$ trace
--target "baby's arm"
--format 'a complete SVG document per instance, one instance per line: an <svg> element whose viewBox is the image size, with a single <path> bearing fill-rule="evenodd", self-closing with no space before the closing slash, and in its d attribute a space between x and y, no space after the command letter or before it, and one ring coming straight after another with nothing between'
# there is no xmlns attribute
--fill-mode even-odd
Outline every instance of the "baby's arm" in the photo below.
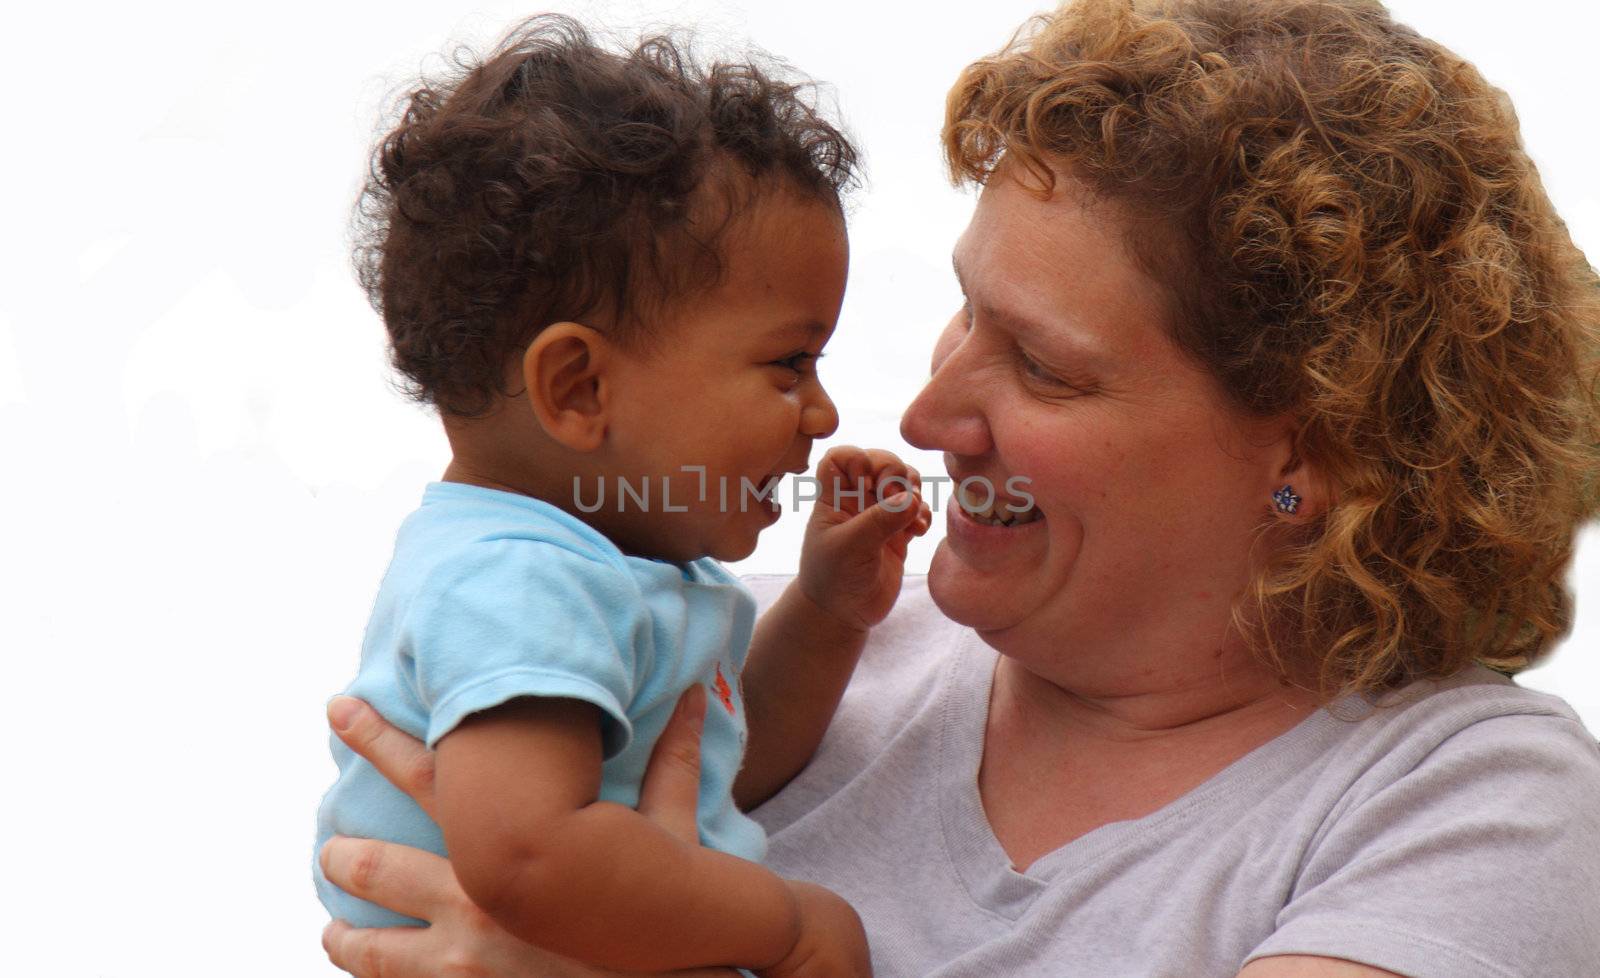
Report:
<svg viewBox="0 0 1600 978"><path fill-rule="evenodd" d="M748 731L746 758L732 789L736 803L747 811L772 796L804 768L818 747L863 649L868 629L886 617L899 593L908 542L928 529L931 513L920 497L918 474L890 452L842 446L830 450L816 468L822 492L808 524L799 574L757 624L742 676Z"/></svg>
<svg viewBox="0 0 1600 978"><path fill-rule="evenodd" d="M502 927L531 944L602 967L653 972L711 965L763 968L787 957L801 936L801 910L792 886L758 864L683 841L631 808L598 800L602 756L599 709L572 699L524 698L470 717L437 744L436 811L453 868L465 892Z"/></svg>
<svg viewBox="0 0 1600 978"><path fill-rule="evenodd" d="M820 743L864 647L868 630L842 623L828 615L806 596L797 579L791 581L777 601L758 620L741 680L748 730L745 759L732 788L735 803L746 812L770 798L804 768Z"/></svg>

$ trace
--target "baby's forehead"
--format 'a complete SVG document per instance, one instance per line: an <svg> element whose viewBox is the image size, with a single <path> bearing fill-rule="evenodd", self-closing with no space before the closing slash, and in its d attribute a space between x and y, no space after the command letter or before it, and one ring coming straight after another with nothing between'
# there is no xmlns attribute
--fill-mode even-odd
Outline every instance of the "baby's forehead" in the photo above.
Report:
<svg viewBox="0 0 1600 978"><path fill-rule="evenodd" d="M643 325L653 351L659 354L670 348L694 347L709 350L783 350L818 349L831 337L835 323L820 318L785 316L774 305L761 303L762 296L738 296L719 289L683 297L661 316Z"/></svg>
<svg viewBox="0 0 1600 978"><path fill-rule="evenodd" d="M783 193L758 197L720 223L708 240L713 274L680 285L653 302L645 300L636 310L641 328L663 340L698 338L743 345L790 342L798 346L826 340L837 319L847 274L848 246L841 212L827 203Z"/></svg>

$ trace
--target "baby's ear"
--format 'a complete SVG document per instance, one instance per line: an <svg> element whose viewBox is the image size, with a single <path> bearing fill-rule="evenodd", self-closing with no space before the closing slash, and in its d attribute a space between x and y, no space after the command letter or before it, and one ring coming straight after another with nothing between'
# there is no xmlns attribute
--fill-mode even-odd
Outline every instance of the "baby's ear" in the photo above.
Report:
<svg viewBox="0 0 1600 978"><path fill-rule="evenodd" d="M524 353L523 370L527 398L538 422L551 438L573 451L588 452L596 450L603 442L608 422L609 383L605 373L612 348L604 335L582 324L563 321L546 326L531 342Z"/></svg>

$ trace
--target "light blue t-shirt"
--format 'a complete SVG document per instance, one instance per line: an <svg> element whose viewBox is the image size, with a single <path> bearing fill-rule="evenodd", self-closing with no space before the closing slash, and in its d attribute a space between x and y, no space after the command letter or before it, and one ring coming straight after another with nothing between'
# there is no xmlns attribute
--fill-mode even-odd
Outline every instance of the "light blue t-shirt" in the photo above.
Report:
<svg viewBox="0 0 1600 978"><path fill-rule="evenodd" d="M755 602L737 579L710 558L679 564L624 555L606 536L554 506L532 497L456 483L432 483L426 488L421 507L404 520L366 632L358 676L345 692L369 702L389 721L432 747L466 717L521 696L562 697L591 702L601 709L604 756L600 799L635 807L648 756L683 691L698 682L708 687L698 818L702 844L756 861L765 851L764 831L735 807L730 791L742 758L746 731L739 679L752 632ZM419 807L334 737L331 744L340 774L319 809L317 848L334 834L383 839L446 854L440 830ZM357 926L396 926L422 923L346 894L326 881L312 858L319 896L332 914Z"/></svg>

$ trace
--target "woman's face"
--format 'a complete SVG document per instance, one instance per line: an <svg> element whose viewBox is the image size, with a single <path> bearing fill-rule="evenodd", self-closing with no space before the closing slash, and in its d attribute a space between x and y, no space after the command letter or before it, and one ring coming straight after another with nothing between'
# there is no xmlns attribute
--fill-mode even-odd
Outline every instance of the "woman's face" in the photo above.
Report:
<svg viewBox="0 0 1600 978"><path fill-rule="evenodd" d="M1192 650L1202 642L1221 652L1232 600L1248 580L1249 547L1291 462L1287 425L1245 420L1223 405L1209 376L1182 356L1166 335L1168 296L1128 255L1117 211L1103 204L1086 205L1079 185L1062 179L1053 198L1043 201L1002 172L991 180L953 254L966 302L937 340L931 380L905 413L901 433L914 446L943 451L950 476L958 481L979 476L1002 493L996 511L1024 500L1022 492L1004 493L1007 481L1025 477L1038 514L1025 513L1009 526L991 524L954 505L947 507L948 533L931 562L931 594L948 617L979 630L991 645L1017 658L1047 660L1065 650L1099 650L1104 661L1163 663L1175 644Z"/></svg>

